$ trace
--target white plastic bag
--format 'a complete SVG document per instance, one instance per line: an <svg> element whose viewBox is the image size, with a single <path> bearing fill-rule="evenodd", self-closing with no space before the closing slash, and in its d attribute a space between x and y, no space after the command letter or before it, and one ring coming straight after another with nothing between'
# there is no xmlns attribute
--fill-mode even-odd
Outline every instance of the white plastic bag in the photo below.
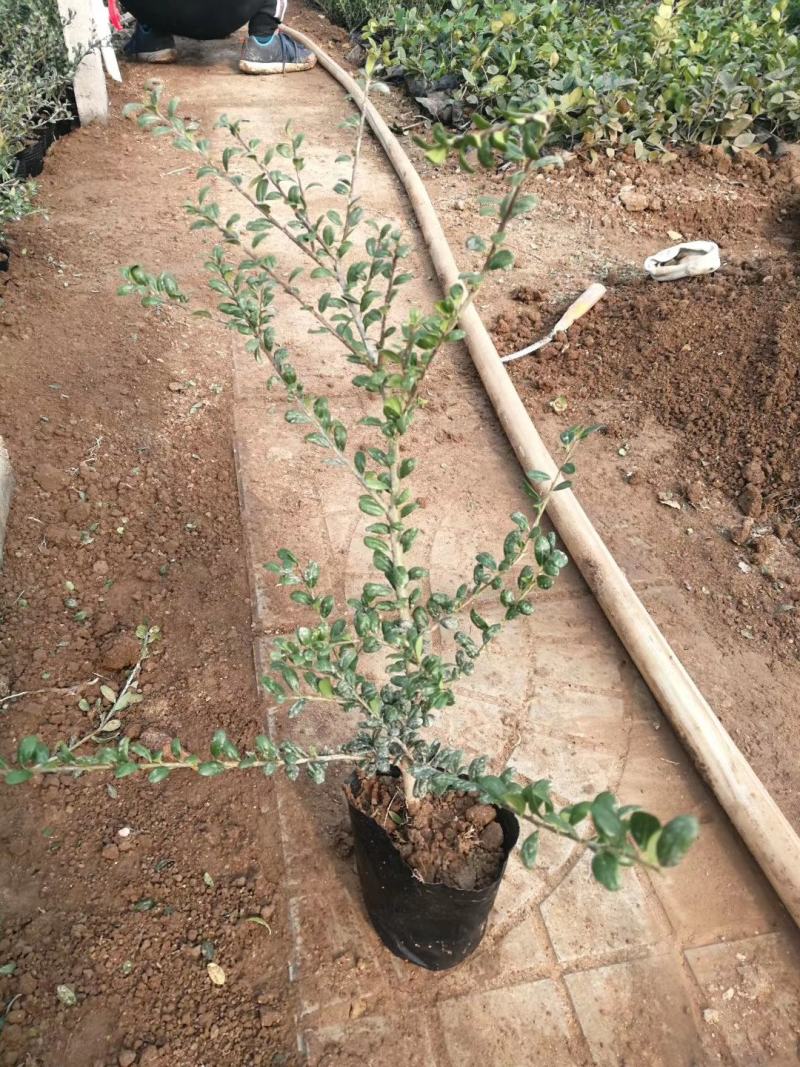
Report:
<svg viewBox="0 0 800 1067"><path fill-rule="evenodd" d="M712 273L721 266L719 247L713 241L699 240L685 242L667 248L647 258L644 263L644 270L657 281L675 280Z"/></svg>

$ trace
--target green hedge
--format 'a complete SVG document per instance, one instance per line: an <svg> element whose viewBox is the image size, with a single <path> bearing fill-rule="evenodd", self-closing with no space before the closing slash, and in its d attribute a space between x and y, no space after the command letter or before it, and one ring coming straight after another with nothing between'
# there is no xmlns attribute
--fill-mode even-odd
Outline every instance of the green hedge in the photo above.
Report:
<svg viewBox="0 0 800 1067"><path fill-rule="evenodd" d="M32 183L20 181L16 176L16 155L50 123L72 115L66 95L74 74L75 58L68 56L63 37L62 26L54 0L0 0L0 239L3 235L6 224L21 217L31 209Z"/></svg>
<svg viewBox="0 0 800 1067"><path fill-rule="evenodd" d="M551 142L569 145L579 143L609 146L633 144L641 158L676 144L697 142L730 144L739 149L753 148L773 134L792 141L800 135L800 45L793 29L800 13L800 0L720 0L666 0L660 3L632 0L591 4L583 0L482 0L481 4L452 0L439 12L424 4L410 9L397 8L370 23L370 33L384 44L386 61L433 85L446 75L455 76L459 86L451 94L467 108L491 117L495 112L548 98L554 111Z"/></svg>

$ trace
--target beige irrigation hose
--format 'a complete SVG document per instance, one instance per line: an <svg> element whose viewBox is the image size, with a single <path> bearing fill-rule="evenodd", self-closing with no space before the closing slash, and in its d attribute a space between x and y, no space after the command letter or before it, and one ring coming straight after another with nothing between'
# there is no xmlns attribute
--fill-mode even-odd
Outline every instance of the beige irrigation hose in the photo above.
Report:
<svg viewBox="0 0 800 1067"><path fill-rule="evenodd" d="M699 769L796 923L800 926L800 839L728 734L643 605L572 492L567 490L552 497L548 512L560 536L616 632ZM470 305L460 318L466 344L501 423L524 470L536 469L555 474L556 466L526 410L475 307ZM459 270L423 182L384 120L351 77L309 38L294 29L286 28L295 39L316 54L320 63L366 111L367 120L405 187L444 291L458 282Z"/></svg>

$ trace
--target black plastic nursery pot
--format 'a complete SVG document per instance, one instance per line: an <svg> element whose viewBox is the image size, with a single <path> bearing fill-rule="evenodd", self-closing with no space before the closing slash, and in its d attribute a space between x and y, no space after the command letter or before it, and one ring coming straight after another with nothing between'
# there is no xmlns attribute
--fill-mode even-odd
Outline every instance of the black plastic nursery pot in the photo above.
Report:
<svg viewBox="0 0 800 1067"><path fill-rule="evenodd" d="M370 919L383 944L397 956L416 965L435 971L447 970L459 964L472 954L481 942L505 869L507 860L519 837L519 824L513 813L496 808L497 819L503 831L503 863L495 880L480 890L461 890L441 884L425 884L418 879L394 845L390 836L376 821L359 810L348 800L357 866L364 901ZM360 779L354 774L349 783L351 790L357 795Z"/></svg>
<svg viewBox="0 0 800 1067"><path fill-rule="evenodd" d="M25 146L16 156L16 176L21 179L34 178L40 175L44 168L44 160L48 145L47 135L43 132Z"/></svg>

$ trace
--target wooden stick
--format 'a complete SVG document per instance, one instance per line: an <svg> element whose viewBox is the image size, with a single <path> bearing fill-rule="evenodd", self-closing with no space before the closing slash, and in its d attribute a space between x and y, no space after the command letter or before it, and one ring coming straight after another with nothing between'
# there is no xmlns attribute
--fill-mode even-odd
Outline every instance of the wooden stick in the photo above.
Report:
<svg viewBox="0 0 800 1067"><path fill-rule="evenodd" d="M634 591L570 489L553 495L548 511L556 529L608 619L703 776L796 923L800 926L800 839L718 719ZM522 402L476 309L471 304L460 317L466 344L496 412L524 471L535 469L554 475L557 468ZM352 78L308 37L290 28L293 37L316 54L322 66L344 87L359 107L364 109L371 129L383 147L408 194L444 291L458 282L459 270L424 184L392 132Z"/></svg>

